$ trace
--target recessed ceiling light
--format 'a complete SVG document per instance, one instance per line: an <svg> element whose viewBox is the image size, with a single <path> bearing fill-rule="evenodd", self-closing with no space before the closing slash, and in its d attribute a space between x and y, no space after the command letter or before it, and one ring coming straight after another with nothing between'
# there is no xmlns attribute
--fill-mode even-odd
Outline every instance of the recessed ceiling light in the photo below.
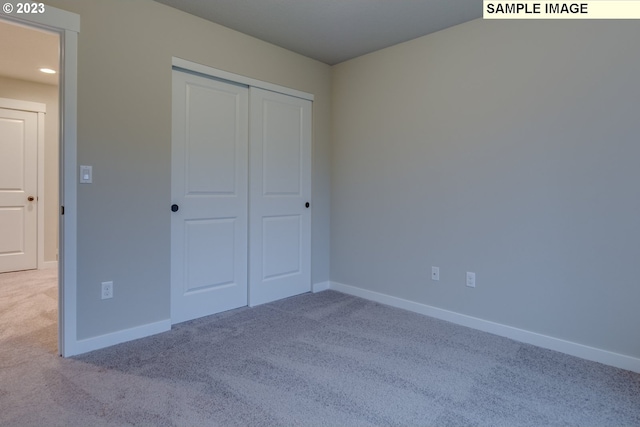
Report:
<svg viewBox="0 0 640 427"><path fill-rule="evenodd" d="M56 74L56 71L52 69L46 68L40 68L40 71L44 73L51 74Z"/></svg>

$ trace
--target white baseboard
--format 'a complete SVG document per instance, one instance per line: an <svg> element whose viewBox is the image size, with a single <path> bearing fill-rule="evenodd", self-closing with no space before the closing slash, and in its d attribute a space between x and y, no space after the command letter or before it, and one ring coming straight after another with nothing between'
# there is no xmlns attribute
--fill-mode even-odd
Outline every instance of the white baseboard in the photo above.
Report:
<svg viewBox="0 0 640 427"><path fill-rule="evenodd" d="M316 293L330 289L330 282L328 281L324 281L326 282L321 282L313 284L312 287L312 293Z"/></svg>
<svg viewBox="0 0 640 427"><path fill-rule="evenodd" d="M57 269L58 267L58 261L45 261L40 268L41 269Z"/></svg>
<svg viewBox="0 0 640 427"><path fill-rule="evenodd" d="M335 282L330 282L329 289L387 305L418 313L482 331L509 338L514 340L578 357L635 372L640 373L640 359L625 355L604 350L517 328L473 317L377 292Z"/></svg>
<svg viewBox="0 0 640 427"><path fill-rule="evenodd" d="M65 356L73 356L104 348L125 342L165 332L171 329L171 319L160 321L124 330L106 334L99 336L77 341L71 350Z"/></svg>

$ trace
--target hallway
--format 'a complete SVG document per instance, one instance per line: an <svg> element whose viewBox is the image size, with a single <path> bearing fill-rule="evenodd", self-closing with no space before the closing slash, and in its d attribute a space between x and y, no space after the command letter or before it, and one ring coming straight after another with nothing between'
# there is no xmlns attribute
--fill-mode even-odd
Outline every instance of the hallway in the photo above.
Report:
<svg viewBox="0 0 640 427"><path fill-rule="evenodd" d="M26 358L30 359L45 354L57 354L58 295L57 280L57 269L46 269L4 273L0 274L0 367L17 366Z"/></svg>

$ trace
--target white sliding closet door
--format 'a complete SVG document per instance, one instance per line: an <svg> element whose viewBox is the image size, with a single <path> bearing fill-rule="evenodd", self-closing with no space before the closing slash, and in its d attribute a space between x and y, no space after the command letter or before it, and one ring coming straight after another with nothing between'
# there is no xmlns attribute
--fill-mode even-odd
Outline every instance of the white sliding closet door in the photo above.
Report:
<svg viewBox="0 0 640 427"><path fill-rule="evenodd" d="M311 220L310 198L311 194L311 101L260 89L250 87L250 177L249 304L252 306L311 291L310 266Z"/></svg>
<svg viewBox="0 0 640 427"><path fill-rule="evenodd" d="M171 269L171 312L172 324L247 305L248 173L248 87L173 70L172 174Z"/></svg>

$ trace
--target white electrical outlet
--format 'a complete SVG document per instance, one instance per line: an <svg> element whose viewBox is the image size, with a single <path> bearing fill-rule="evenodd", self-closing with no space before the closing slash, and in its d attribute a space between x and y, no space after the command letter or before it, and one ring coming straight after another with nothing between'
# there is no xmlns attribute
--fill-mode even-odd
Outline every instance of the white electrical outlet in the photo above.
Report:
<svg viewBox="0 0 640 427"><path fill-rule="evenodd" d="M439 267L436 267L432 266L431 278L435 281L439 281L440 277L439 272Z"/></svg>
<svg viewBox="0 0 640 427"><path fill-rule="evenodd" d="M111 281L107 282L102 282L101 286L101 299L108 299L113 298L113 283L114 282Z"/></svg>
<svg viewBox="0 0 640 427"><path fill-rule="evenodd" d="M466 275L466 284L468 287L472 287L475 288L476 286L476 276L474 272L467 272Z"/></svg>

